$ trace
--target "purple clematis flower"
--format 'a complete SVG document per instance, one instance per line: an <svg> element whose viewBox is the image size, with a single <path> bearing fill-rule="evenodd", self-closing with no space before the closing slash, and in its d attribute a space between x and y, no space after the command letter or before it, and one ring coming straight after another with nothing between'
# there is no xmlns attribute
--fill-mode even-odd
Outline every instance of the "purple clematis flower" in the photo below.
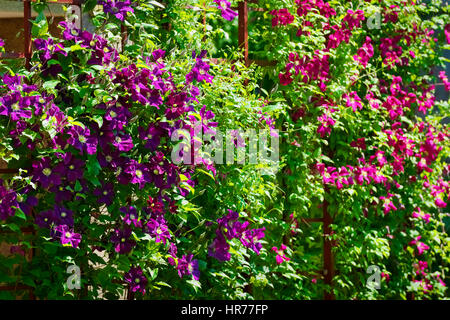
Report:
<svg viewBox="0 0 450 320"><path fill-rule="evenodd" d="M91 155L95 154L97 151L97 146L98 142L95 136L91 136L89 128L84 129L80 126L75 125L70 127L68 131L69 136L70 136L67 142L75 148L81 151L81 155L85 151Z"/></svg>
<svg viewBox="0 0 450 320"><path fill-rule="evenodd" d="M221 218L217 219L218 225L219 225L219 229L217 230L222 230L225 236L230 240L236 237L237 230L236 232L236 230L231 223L231 221L235 221L239 218L239 214L238 213L231 210L228 210L229 213L225 216Z"/></svg>
<svg viewBox="0 0 450 320"><path fill-rule="evenodd" d="M0 220L6 220L9 216L14 216L15 212L16 211L14 207L18 207L19 205L17 201L17 196L15 192L4 187L3 184L3 180L0 179Z"/></svg>
<svg viewBox="0 0 450 320"><path fill-rule="evenodd" d="M130 135L126 134L124 134L116 136L112 144L120 151L123 152L127 152L131 150L134 146L133 141Z"/></svg>
<svg viewBox="0 0 450 320"><path fill-rule="evenodd" d="M32 211L32 209L38 205L38 200L36 197L32 196L27 196L25 201L23 194L18 194L17 197L17 201L20 208L26 215L31 215ZM24 191L24 193L28 192L29 191Z"/></svg>
<svg viewBox="0 0 450 320"><path fill-rule="evenodd" d="M216 237L213 242L209 247L209 248L208 252L209 256L213 257L220 261L229 261L231 257L231 256L229 252L230 247L222 233L218 230L216 230Z"/></svg>
<svg viewBox="0 0 450 320"><path fill-rule="evenodd" d="M35 221L35 222L39 227L44 228L50 228L52 224L56 221L55 217L54 212L53 210L47 210L42 212L41 212L36 216Z"/></svg>
<svg viewBox="0 0 450 320"><path fill-rule="evenodd" d="M169 258L168 256L168 261L172 266L176 265L176 261L175 260L177 257L177 247L175 243L170 243L169 249L168 252L170 256Z"/></svg>
<svg viewBox="0 0 450 320"><path fill-rule="evenodd" d="M36 99L32 97L22 97L19 91L15 91L3 97L0 97L0 115L10 116L12 121L18 121L24 118L31 118L32 112L30 106L33 102L34 104Z"/></svg>
<svg viewBox="0 0 450 320"><path fill-rule="evenodd" d="M249 248L259 255L261 248L262 250L262 245L259 241L258 243L257 241L265 237L265 228L261 228L259 229L255 229L247 230L245 231L240 239L241 243L247 248Z"/></svg>
<svg viewBox="0 0 450 320"><path fill-rule="evenodd" d="M100 0L102 1L98 1L98 4L103 6L103 9L104 13L113 15L114 16L119 20L123 22L124 21L126 17L128 12L129 12L133 13L134 11L132 7L131 6L131 0L126 0L122 1L118 0Z"/></svg>
<svg viewBox="0 0 450 320"><path fill-rule="evenodd" d="M116 229L111 237L111 241L114 245L115 251L121 254L124 254L129 253L136 244L136 242L130 238L132 234L132 230L128 228L124 228L126 229Z"/></svg>
<svg viewBox="0 0 450 320"><path fill-rule="evenodd" d="M34 161L32 165L33 171L32 169L33 181L39 182L44 189L49 187L51 184L56 186L61 184L61 177L55 172L51 166L51 160L48 156L38 161Z"/></svg>
<svg viewBox="0 0 450 320"><path fill-rule="evenodd" d="M114 191L113 184L111 183L105 183L107 184L102 184L102 187L101 187L94 189L93 194L94 195L98 197L98 202L101 203L105 204L108 206L112 204L113 203Z"/></svg>
<svg viewBox="0 0 450 320"><path fill-rule="evenodd" d="M62 176L66 176L69 182L73 182L83 177L83 169L82 169L85 165L84 161L80 159L74 157L71 152L68 152L63 155L63 161L55 167L55 171L59 173L61 177Z"/></svg>
<svg viewBox="0 0 450 320"><path fill-rule="evenodd" d="M198 264L198 260L193 260L193 255L191 254L186 255L183 255L181 259L179 259L178 265L177 267L178 273L181 279L184 275L192 275L194 280L198 281L200 277L200 273Z"/></svg>
<svg viewBox="0 0 450 320"><path fill-rule="evenodd" d="M145 294L145 288L147 284L148 281L140 267L132 267L129 272L125 274L124 279L130 286L131 291L134 292L138 291L142 293L143 294Z"/></svg>
<svg viewBox="0 0 450 320"><path fill-rule="evenodd" d="M194 79L198 82L202 82L204 80L205 82L212 83L212 81L214 77L212 75L208 74L209 68L210 70L210 65L205 62L201 59L197 58L193 69L186 76L186 82L189 84L193 82Z"/></svg>
<svg viewBox="0 0 450 320"><path fill-rule="evenodd" d="M59 203L67 201L72 201L73 197L73 193L64 186L63 185L60 185L56 186L52 186L49 190L55 194L55 202Z"/></svg>
<svg viewBox="0 0 450 320"><path fill-rule="evenodd" d="M125 172L129 174L132 177L130 183L137 184L139 184L139 188L142 189L145 185L147 182L151 182L151 177L149 173L148 167L144 164L141 164L136 161L132 159L127 165L125 169Z"/></svg>
<svg viewBox="0 0 450 320"><path fill-rule="evenodd" d="M116 106L108 109L107 112L104 117L108 122L108 128L112 130L123 130L123 127L127 124L129 119L131 118L131 114L128 110L128 109L122 106Z"/></svg>
<svg viewBox="0 0 450 320"><path fill-rule="evenodd" d="M144 147L151 150L151 151L155 151L159 145L160 143L160 138L163 133L163 131L158 127L154 124L150 124L148 128L147 129L141 128L143 127L138 127L139 134L139 138L144 141L146 141L146 143Z"/></svg>
<svg viewBox="0 0 450 320"><path fill-rule="evenodd" d="M141 228L142 226L142 222L143 221L139 220L139 216L135 207L131 206L127 206L129 207L122 207L118 210L121 212L125 214L125 216L123 220L124 223L128 225L134 224L135 227Z"/></svg>
<svg viewBox="0 0 450 320"><path fill-rule="evenodd" d="M73 213L72 211L60 206L55 206L54 211L54 218L55 224L60 225L66 225L70 227L73 227L74 222L73 217Z"/></svg>

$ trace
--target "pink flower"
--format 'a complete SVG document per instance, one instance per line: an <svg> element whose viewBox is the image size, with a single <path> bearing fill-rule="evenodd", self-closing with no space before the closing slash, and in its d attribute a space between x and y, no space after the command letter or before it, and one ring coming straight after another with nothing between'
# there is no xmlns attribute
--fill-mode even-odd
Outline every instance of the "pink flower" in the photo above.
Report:
<svg viewBox="0 0 450 320"><path fill-rule="evenodd" d="M352 108L355 113L357 109L361 110L363 108L360 97L359 97L355 91L354 91L349 94L345 94L344 93L343 98L346 99L346 106Z"/></svg>
<svg viewBox="0 0 450 320"><path fill-rule="evenodd" d="M418 241L421 239L421 236L418 236L412 240L409 244L410 245L416 245L418 252L419 255L422 255L425 251L430 249L430 247L422 242Z"/></svg>
<svg viewBox="0 0 450 320"><path fill-rule="evenodd" d="M427 225L430 221L431 216L430 214L426 214L422 212L420 208L417 208L417 211L414 211L412 215L413 218L421 218L426 221Z"/></svg>
<svg viewBox="0 0 450 320"><path fill-rule="evenodd" d="M330 112L326 112L316 119L320 122L320 124L317 130L321 137L322 138L329 135L331 131L332 125L333 127L336 121L331 117L331 113Z"/></svg>
<svg viewBox="0 0 450 320"><path fill-rule="evenodd" d="M275 17L272 20L272 27L274 27L278 25L278 24L282 25L286 25L291 24L294 20L294 16L290 13L288 9L284 8L284 9L277 10L273 10L269 13Z"/></svg>
<svg viewBox="0 0 450 320"><path fill-rule="evenodd" d="M359 62L360 64L364 66L364 68L366 67L369 60L374 54L374 49L371 43L371 38L366 36L366 40L362 47L358 49L357 54L353 56L354 60Z"/></svg>
<svg viewBox="0 0 450 320"><path fill-rule="evenodd" d="M439 76L440 79L442 80L445 87L446 91L450 91L450 83L447 76L446 77L445 71L440 71Z"/></svg>
<svg viewBox="0 0 450 320"><path fill-rule="evenodd" d="M428 263L425 261L419 261L418 264L414 264L414 267L416 271L416 275L420 275L425 276L428 274L424 270L428 268Z"/></svg>
<svg viewBox="0 0 450 320"><path fill-rule="evenodd" d="M343 20L345 22L347 22L348 28L351 30L356 27L360 27L361 23L365 18L364 16L364 12L361 10L356 10L355 12L351 10L348 10L346 15Z"/></svg>
<svg viewBox="0 0 450 320"><path fill-rule="evenodd" d="M389 22L396 23L398 20L398 16L399 12L394 10L395 9L399 9L399 6L395 5L391 5L388 10L387 8L384 16L384 20L383 23L387 23Z"/></svg>
<svg viewBox="0 0 450 320"><path fill-rule="evenodd" d="M384 214L386 214L390 212L391 210L396 211L397 209L394 204L390 199L395 195L388 193L387 197L381 196L379 199L383 201Z"/></svg>
<svg viewBox="0 0 450 320"><path fill-rule="evenodd" d="M365 150L366 150L365 138L359 138L356 140L351 142L350 145L351 147L360 149Z"/></svg>
<svg viewBox="0 0 450 320"><path fill-rule="evenodd" d="M448 205L439 197L438 196L435 200L436 207L437 206L441 208L444 208Z"/></svg>
<svg viewBox="0 0 450 320"><path fill-rule="evenodd" d="M303 35L310 36L311 32L309 31L304 31L304 28L307 27L311 27L313 26L312 22L308 21L306 21L302 24L304 25L297 31L296 36L299 37Z"/></svg>
<svg viewBox="0 0 450 320"><path fill-rule="evenodd" d="M378 163L379 166L382 167L386 164L387 164L387 161L385 157L384 156L385 153L382 151L379 150L374 153L376 154L370 157L370 161L372 162L376 159Z"/></svg>
<svg viewBox="0 0 450 320"><path fill-rule="evenodd" d="M287 72L284 74L280 73L279 76L280 84L284 86L286 86L290 84L293 80L290 73L288 72Z"/></svg>
<svg viewBox="0 0 450 320"><path fill-rule="evenodd" d="M278 248L276 247L272 247L272 251L276 252L277 253L276 260L277 264L281 264L284 261L288 261L291 259L287 257L286 256L284 252L287 248L283 243L278 251Z"/></svg>

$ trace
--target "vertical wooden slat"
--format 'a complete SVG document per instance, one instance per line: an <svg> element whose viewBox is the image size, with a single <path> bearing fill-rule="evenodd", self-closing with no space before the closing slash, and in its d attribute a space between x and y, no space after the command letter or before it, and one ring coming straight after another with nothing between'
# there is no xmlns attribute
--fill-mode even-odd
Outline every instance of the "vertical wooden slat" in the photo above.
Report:
<svg viewBox="0 0 450 320"><path fill-rule="evenodd" d="M324 239L323 248L324 270L324 277L325 283L331 287L331 289L324 292L324 300L334 300L335 298L332 287L332 283L334 275L334 262L332 250L332 240L329 240L328 237L332 232L331 228L332 220L331 216L328 210L328 202L325 200L323 204L323 227ZM326 186L325 190L326 194L328 192L328 188Z"/></svg>
<svg viewBox="0 0 450 320"><path fill-rule="evenodd" d="M24 47L25 65L27 69L30 69L31 51L31 21L30 23L31 17L31 4L30 0L24 0Z"/></svg>
<svg viewBox="0 0 450 320"><path fill-rule="evenodd" d="M249 55L248 48L248 7L247 0L238 3L238 26L239 24L238 35L239 47L244 49L244 62L247 67L249 64L248 53Z"/></svg>

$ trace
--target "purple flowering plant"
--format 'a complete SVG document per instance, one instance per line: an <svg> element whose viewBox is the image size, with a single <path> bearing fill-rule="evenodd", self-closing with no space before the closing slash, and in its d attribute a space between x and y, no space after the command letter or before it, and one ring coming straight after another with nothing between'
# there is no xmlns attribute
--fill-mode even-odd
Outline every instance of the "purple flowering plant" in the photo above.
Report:
<svg viewBox="0 0 450 320"><path fill-rule="evenodd" d="M85 0L84 8L94 13L91 21L97 32L74 29L61 22L59 38L48 34L48 23L41 14L33 22L33 53L30 70L0 62L0 168L20 168L0 176L0 241L8 240L36 253L30 261L20 249L0 262L6 284L23 283L32 287L37 298L97 299L101 296L116 300L126 292L135 298L276 299L320 298L328 287L317 270L321 270L322 238L332 243L338 272L333 284L337 298L367 299L378 298L445 298L448 262L446 210L449 199L449 166L443 162L450 154L448 129L441 122L441 117L430 112L434 107L447 114L449 105L435 100L431 76L422 71L439 64L436 42L448 40L447 33L435 35L423 25L410 23L422 19L418 12L432 10L409 2L402 8L390 5L384 9L383 28L374 30L367 27L372 1L363 1L356 11L345 1L297 0L280 8L280 0L262 0L266 9L252 26L252 37L261 38L251 50L252 57L279 61L269 72L243 62L237 46L227 49L223 38L234 37L232 29L237 13L233 8L237 2L192 0L168 2ZM262 174L255 164L211 164L203 153L192 154L193 164L174 164L171 151L180 144L170 138L175 129L183 129L193 135L200 129L204 135L247 128L267 130L282 141L279 174ZM360 288L361 274L373 263L382 267L382 289L376 292ZM76 263L82 270L81 290L71 290L66 286L68 264ZM311 216L318 221L326 211L335 219L328 233L314 223L303 223ZM426 120L417 119L415 111L428 112ZM235 139L235 147L245 146L245 139ZM440 78L446 88L449 80L442 72ZM20 266L20 273L5 266Z"/></svg>

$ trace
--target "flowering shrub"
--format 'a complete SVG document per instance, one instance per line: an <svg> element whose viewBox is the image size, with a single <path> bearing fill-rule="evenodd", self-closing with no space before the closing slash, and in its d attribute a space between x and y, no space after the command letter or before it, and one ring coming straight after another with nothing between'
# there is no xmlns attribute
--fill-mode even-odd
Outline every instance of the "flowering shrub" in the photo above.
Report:
<svg viewBox="0 0 450 320"><path fill-rule="evenodd" d="M49 36L46 21L40 14L33 24L34 53L30 70L1 64L0 101L0 155L9 168L21 169L0 179L0 240L14 244L10 257L0 257L1 283L20 282L33 288L37 298L119 298L127 288L136 298L303 299L322 298L324 289L333 291L338 298L440 298L446 296L449 249L445 222L449 191L448 179L449 131L441 121L448 112L448 102L435 101L432 68L442 63L440 50L448 48L448 18L437 2L426 5L418 1L406 1L400 6L392 1L340 1L302 0L290 1L260 0L258 6L267 10L256 13L250 36L251 57L278 61L276 66L263 69L242 64L240 52L225 46L238 19L230 1L100 1L90 0L83 4L97 30L95 34L61 23L61 38ZM214 165L202 153L193 156L193 164L173 162L173 150L179 150L175 158L184 158L193 146L170 138L178 128L194 136L199 125L204 133L242 129L267 129L281 140L280 161L281 171L267 174L254 164ZM325 209L333 217L332 232L324 236L333 241L337 273L332 290L322 280L321 243L324 231L315 223L304 223L304 218L319 218ZM372 264L381 268L381 290L366 287L367 270ZM81 268L81 290L73 289L68 281L67 267L74 264ZM443 71L438 76L448 91L448 78ZM381 11L379 29L371 21ZM27 259L26 251L35 250L33 259ZM433 29L446 29L435 36ZM225 58L211 61L212 56Z"/></svg>

